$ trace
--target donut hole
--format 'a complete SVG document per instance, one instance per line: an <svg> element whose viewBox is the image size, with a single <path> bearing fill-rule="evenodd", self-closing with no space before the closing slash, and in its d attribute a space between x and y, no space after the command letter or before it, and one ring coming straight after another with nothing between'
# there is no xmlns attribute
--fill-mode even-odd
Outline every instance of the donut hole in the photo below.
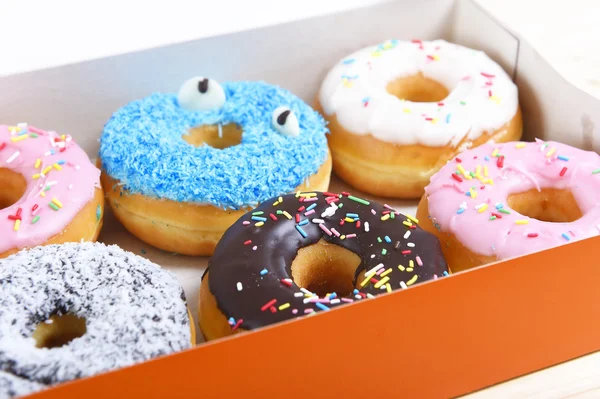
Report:
<svg viewBox="0 0 600 399"><path fill-rule="evenodd" d="M405 100L413 102L440 102L448 96L449 92L447 88L440 83L432 79L426 77L421 73L410 76L397 78L389 83L386 88L387 92L402 100Z"/></svg>
<svg viewBox="0 0 600 399"><path fill-rule="evenodd" d="M540 191L535 190L535 189L520 193L512 194L507 198L507 204L515 211L525 216L535 219L547 222L560 223L567 223L575 221L582 217L582 213L572 193L568 190L547 188Z"/></svg>
<svg viewBox="0 0 600 399"><path fill-rule="evenodd" d="M361 262L360 257L349 250L334 244L330 244L322 239L315 244L300 249L291 266L291 270L292 278L295 284L312 292L322 297L326 295L334 292L339 296L348 296L354 289L354 279L356 271Z"/></svg>
<svg viewBox="0 0 600 399"><path fill-rule="evenodd" d="M230 123L225 125L221 125L221 131L219 131L219 125L203 125L191 128L188 134L181 137L191 146L199 147L204 145L208 145L214 148L222 149L241 144L242 134L242 130L240 126L234 123Z"/></svg>
<svg viewBox="0 0 600 399"><path fill-rule="evenodd" d="M8 208L19 200L25 193L27 185L25 178L20 174L6 168L0 168L0 209Z"/></svg>
<svg viewBox="0 0 600 399"><path fill-rule="evenodd" d="M75 339L82 336L86 333L86 320L69 313L62 315L53 315L47 320L38 324L32 335L36 342L36 347L49 349L61 347Z"/></svg>

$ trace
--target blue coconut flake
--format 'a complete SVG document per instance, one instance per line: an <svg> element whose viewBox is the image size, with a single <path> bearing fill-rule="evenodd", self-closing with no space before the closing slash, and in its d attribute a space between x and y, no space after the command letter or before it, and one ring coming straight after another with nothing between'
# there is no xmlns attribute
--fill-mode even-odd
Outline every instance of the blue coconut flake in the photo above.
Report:
<svg viewBox="0 0 600 399"><path fill-rule="evenodd" d="M231 82L223 84L227 99L222 109L207 111L189 111L179 107L175 94L156 93L131 103L118 110L106 123L100 142L100 156L104 170L113 178L120 181L128 191L155 198L214 205L224 209L237 209L252 206L281 194L292 192L310 176L316 173L327 157L326 122L317 112L287 90L261 82ZM235 123L243 129L241 144L223 149L208 146L194 147L181 138L194 126ZM283 136L271 126L272 112L281 105L287 106L296 114L300 127L299 137Z"/></svg>

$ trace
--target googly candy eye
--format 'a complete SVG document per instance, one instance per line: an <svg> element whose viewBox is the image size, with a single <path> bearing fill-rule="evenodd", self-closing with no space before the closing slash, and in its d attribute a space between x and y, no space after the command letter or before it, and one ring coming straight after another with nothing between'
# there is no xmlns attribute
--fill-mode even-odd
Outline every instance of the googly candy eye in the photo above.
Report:
<svg viewBox="0 0 600 399"><path fill-rule="evenodd" d="M295 115L288 107L284 106L280 106L273 111L272 118L272 125L275 130L284 135L288 136L297 137L300 133L300 129L297 117Z"/></svg>
<svg viewBox="0 0 600 399"><path fill-rule="evenodd" d="M224 90L220 84L215 80L202 77L195 77L186 81L181 87L178 92L177 98L179 106L190 111L206 111L221 108L224 104L226 100L226 96Z"/></svg>

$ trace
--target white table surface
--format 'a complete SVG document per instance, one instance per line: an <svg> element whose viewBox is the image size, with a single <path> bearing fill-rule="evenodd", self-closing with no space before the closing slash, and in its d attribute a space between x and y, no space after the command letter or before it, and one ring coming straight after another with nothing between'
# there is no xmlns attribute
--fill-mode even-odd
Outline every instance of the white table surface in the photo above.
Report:
<svg viewBox="0 0 600 399"><path fill-rule="evenodd" d="M0 76L138 50L164 44L279 23L379 2L384 0L300 0L283 4L282 0L241 0L197 1L171 0L156 8L150 0L140 1L103 0L94 2L61 0L30 2L19 0L1 0L0 8ZM528 40L567 80L600 99L600 8L594 0L550 1L538 0L476 0L508 26ZM507 382L467 396L471 399L498 398L600 398L600 352ZM164 21L177 21L176 28L164 29ZM227 12L235 7L236 13Z"/></svg>

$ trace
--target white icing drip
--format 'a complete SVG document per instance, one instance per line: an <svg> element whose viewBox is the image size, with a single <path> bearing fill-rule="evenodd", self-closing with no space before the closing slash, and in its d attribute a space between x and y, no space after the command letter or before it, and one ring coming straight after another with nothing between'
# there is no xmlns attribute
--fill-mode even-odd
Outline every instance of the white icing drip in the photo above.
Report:
<svg viewBox="0 0 600 399"><path fill-rule="evenodd" d="M440 40L429 42L417 43L398 41L388 41L381 45L368 47L348 56L330 70L319 91L320 104L327 115L335 114L339 123L347 130L358 135L370 134L380 141L409 145L419 143L431 146L457 146L463 139L474 140L484 132L498 129L510 121L517 112L518 104L517 88L502 68L484 53ZM421 103L401 100L386 91L387 84L398 78L412 76L419 73L446 86L450 93L440 106L436 103Z"/></svg>
<svg viewBox="0 0 600 399"><path fill-rule="evenodd" d="M182 289L173 275L147 260L114 246L107 246L97 243L67 244L45 246L23 251L0 261L0 368L13 375L43 384L54 384L96 374L188 348L191 344L189 319ZM86 333L61 347L49 349L36 347L31 335L37 324L46 320L57 311L71 313L86 320Z"/></svg>

